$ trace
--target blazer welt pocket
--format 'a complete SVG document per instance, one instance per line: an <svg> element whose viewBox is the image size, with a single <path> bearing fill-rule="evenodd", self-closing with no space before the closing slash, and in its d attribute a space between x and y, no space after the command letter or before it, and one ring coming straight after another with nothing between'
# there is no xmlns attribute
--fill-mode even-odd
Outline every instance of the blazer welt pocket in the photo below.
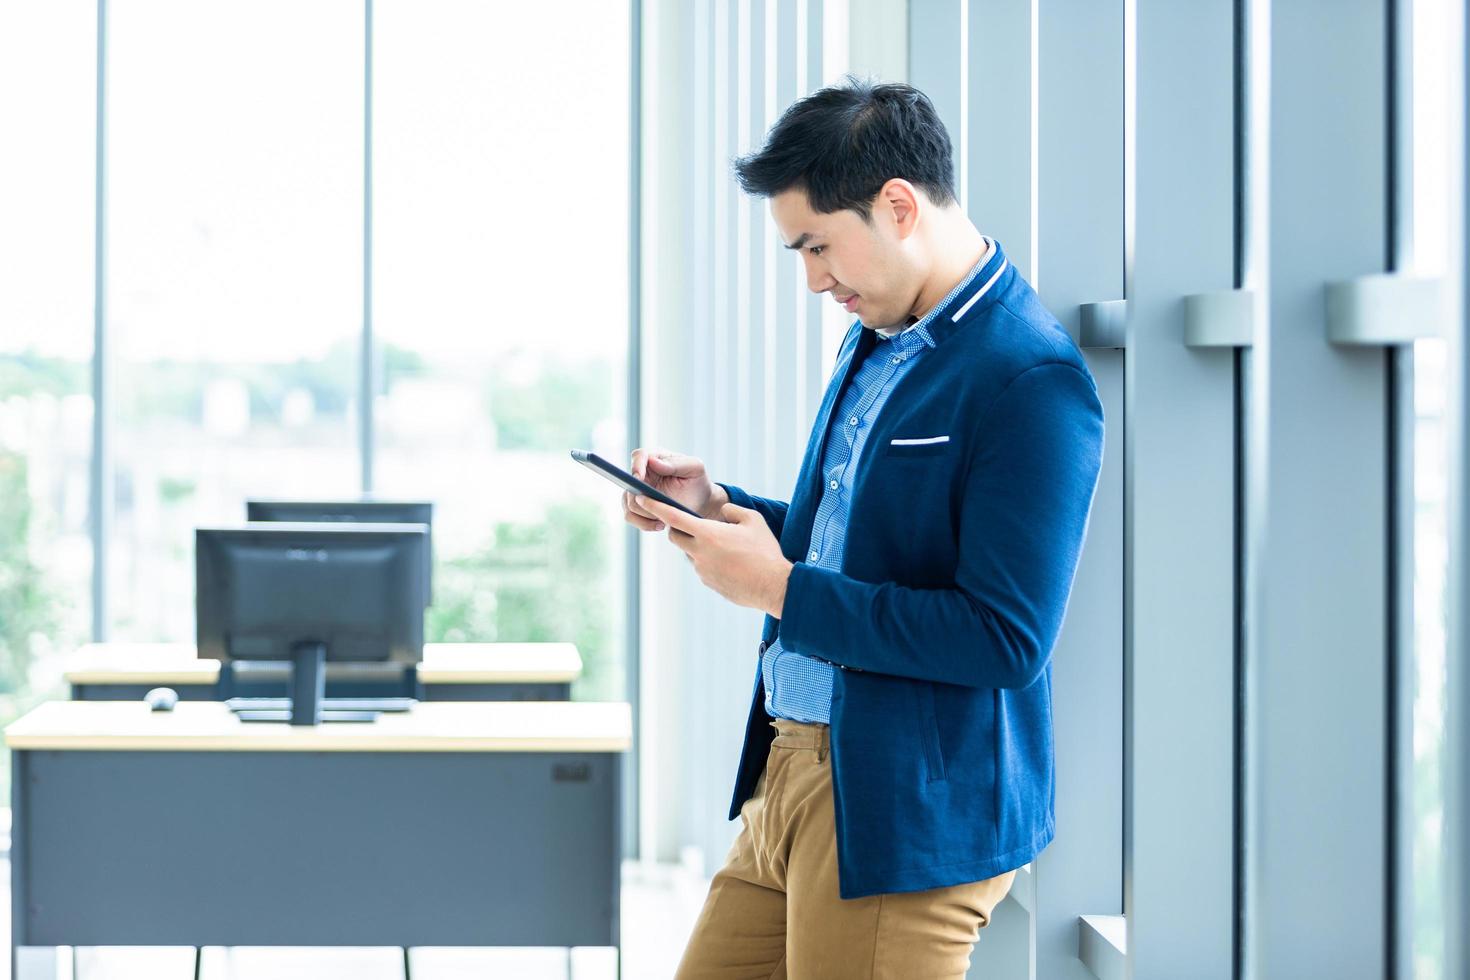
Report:
<svg viewBox="0 0 1470 980"><path fill-rule="evenodd" d="M894 438L887 444L885 455L893 457L907 457L939 455L949 451L951 445L949 435L927 437L907 438Z"/></svg>
<svg viewBox="0 0 1470 980"><path fill-rule="evenodd" d="M911 682L915 693L917 708L917 720L924 749L927 778L929 782L943 781L947 778L946 769L940 742L933 685L926 681L916 680Z"/></svg>

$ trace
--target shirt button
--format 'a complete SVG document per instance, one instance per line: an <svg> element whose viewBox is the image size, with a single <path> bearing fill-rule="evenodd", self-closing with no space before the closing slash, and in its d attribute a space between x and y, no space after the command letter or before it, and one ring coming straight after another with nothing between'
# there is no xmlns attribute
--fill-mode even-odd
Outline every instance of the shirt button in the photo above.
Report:
<svg viewBox="0 0 1470 980"><path fill-rule="evenodd" d="M848 419L848 424L854 426L858 425L859 421L858 416L853 416Z"/></svg>
<svg viewBox="0 0 1470 980"><path fill-rule="evenodd" d="M897 365L901 363L903 359L900 355L894 355L891 359L891 364Z"/></svg>
<svg viewBox="0 0 1470 980"><path fill-rule="evenodd" d="M831 480L829 483L829 488L835 491L838 487L838 480Z"/></svg>
<svg viewBox="0 0 1470 980"><path fill-rule="evenodd" d="M818 551L814 550L809 552L808 559L810 561L816 561L818 558Z"/></svg>

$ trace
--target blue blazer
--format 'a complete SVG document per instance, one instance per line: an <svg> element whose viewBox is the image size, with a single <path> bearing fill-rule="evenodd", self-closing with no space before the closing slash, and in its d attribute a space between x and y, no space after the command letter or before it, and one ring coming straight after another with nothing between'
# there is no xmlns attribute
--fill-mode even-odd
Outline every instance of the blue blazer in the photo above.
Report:
<svg viewBox="0 0 1470 980"><path fill-rule="evenodd" d="M804 564L821 490L820 462L830 418L844 388L878 340L858 322L848 330L815 423L789 504L726 486L732 502L761 512L793 565L781 619L765 619L760 651L779 635L783 648L835 664L830 736L840 894L843 899L979 881L1029 863L1054 835L1054 772L1051 715L1051 652L1060 630L1088 521L1103 451L1103 414L1093 378L1075 344L997 246L986 267L930 327L936 344L898 384L875 423L856 472L841 572ZM757 665L755 688L729 816L733 820L754 789L773 737Z"/></svg>

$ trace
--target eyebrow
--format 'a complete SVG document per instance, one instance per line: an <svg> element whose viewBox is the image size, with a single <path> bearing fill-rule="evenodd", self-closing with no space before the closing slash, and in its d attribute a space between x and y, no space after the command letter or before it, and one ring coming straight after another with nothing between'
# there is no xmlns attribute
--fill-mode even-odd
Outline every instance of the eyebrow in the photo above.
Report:
<svg viewBox="0 0 1470 980"><path fill-rule="evenodd" d="M813 237L811 233L802 233L793 243L785 245L785 248L793 250L799 250L807 243L809 239Z"/></svg>

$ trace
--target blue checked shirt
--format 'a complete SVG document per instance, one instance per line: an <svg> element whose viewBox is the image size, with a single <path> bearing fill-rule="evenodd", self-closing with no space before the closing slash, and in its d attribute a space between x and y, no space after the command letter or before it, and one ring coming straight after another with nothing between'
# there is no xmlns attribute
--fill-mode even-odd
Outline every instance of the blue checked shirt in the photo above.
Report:
<svg viewBox="0 0 1470 980"><path fill-rule="evenodd" d="M880 343L859 368L833 415L822 458L823 490L814 521L807 563L836 571L841 571L853 482L869 431L894 387L935 342L928 327L977 276L995 249L988 239L986 252L962 281L920 320L900 332L879 329ZM829 723L834 669L833 665L782 649L778 638L765 651L760 659L766 711L770 716L806 722Z"/></svg>

